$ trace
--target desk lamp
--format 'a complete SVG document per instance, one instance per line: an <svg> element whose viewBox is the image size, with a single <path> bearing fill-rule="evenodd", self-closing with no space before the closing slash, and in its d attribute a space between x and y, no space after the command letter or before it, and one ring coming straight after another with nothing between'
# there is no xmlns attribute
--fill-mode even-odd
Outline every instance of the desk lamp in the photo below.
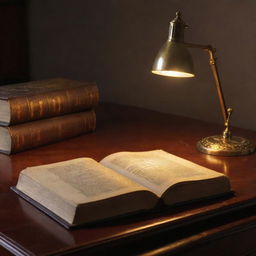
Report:
<svg viewBox="0 0 256 256"><path fill-rule="evenodd" d="M204 45L188 43L184 43L184 30L188 27L181 18L181 13L178 11L175 18L170 23L169 36L167 41L160 50L153 65L152 73L159 75L174 77L185 78L194 77L194 72L192 58L187 48L198 48L207 51L209 55L209 61L215 82L221 109L224 120L224 126L225 128L222 134L208 137L201 139L197 144L198 150L204 153L213 155L230 156L246 155L253 152L255 149L255 145L247 139L240 137L232 136L229 125L232 108L227 108L225 102L217 67L215 54L216 50L210 45Z"/></svg>

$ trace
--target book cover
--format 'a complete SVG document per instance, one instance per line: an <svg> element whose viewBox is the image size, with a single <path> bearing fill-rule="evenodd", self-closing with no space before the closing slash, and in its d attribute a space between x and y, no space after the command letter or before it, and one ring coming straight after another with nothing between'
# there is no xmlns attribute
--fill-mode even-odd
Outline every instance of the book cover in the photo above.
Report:
<svg viewBox="0 0 256 256"><path fill-rule="evenodd" d="M96 126L96 115L94 110L90 110L82 112L76 113L55 117L34 121L20 124L7 127L0 127L0 152L7 154L15 153L40 146L59 141L69 138L81 135L95 130Z"/></svg>
<svg viewBox="0 0 256 256"><path fill-rule="evenodd" d="M44 80L17 84L13 84L0 87L0 125L5 126L12 125L61 115L76 112L84 111L97 105L99 98L99 94L97 86L95 83L83 82L60 78Z"/></svg>

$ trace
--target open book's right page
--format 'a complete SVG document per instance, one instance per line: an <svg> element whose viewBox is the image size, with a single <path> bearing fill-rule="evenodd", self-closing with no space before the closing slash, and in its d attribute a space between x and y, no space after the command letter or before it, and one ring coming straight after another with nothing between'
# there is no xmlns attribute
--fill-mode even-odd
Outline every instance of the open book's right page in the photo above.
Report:
<svg viewBox="0 0 256 256"><path fill-rule="evenodd" d="M218 172L209 169L161 150L152 150L154 151L136 152L120 152L112 154L104 158L100 163L148 188L153 192L163 199L166 204L173 204L202 198L230 192L230 184L228 178L224 175Z"/></svg>

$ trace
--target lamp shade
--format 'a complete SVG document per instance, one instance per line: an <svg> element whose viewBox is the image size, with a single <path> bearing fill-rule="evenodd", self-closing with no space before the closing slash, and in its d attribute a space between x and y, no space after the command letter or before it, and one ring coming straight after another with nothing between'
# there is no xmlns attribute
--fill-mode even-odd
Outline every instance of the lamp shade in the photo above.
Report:
<svg viewBox="0 0 256 256"><path fill-rule="evenodd" d="M159 52L154 62L152 70L152 73L165 76L182 77L194 77L194 73L193 64L192 58L187 48L181 43L170 40L168 40L162 47Z"/></svg>
<svg viewBox="0 0 256 256"><path fill-rule="evenodd" d="M192 58L188 50L184 44L184 30L188 27L185 23L181 18L181 13L178 11L175 18L170 22L169 32L169 36L167 42L163 45L158 54L153 64L152 73L160 75L178 77L194 77L194 74Z"/></svg>

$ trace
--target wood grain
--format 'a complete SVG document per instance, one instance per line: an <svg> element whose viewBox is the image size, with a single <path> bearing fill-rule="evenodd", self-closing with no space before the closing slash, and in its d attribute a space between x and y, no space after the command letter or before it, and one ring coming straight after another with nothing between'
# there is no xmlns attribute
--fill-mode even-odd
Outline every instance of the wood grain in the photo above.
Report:
<svg viewBox="0 0 256 256"><path fill-rule="evenodd" d="M2 246L9 248L17 248L24 253L37 255L52 254L67 252L71 255L98 255L103 253L123 252L123 255L140 253L144 250L149 252L157 248L162 248L169 243L175 245L175 240L183 243L170 249L178 253L189 246L196 245L201 238L215 234L216 237L221 237L225 231L228 235L230 230L242 227L240 218L251 227L255 227L255 219L250 216L255 214L256 198L256 154L239 157L221 157L205 155L197 151L195 147L196 142L203 137L220 133L222 127L204 122L183 117L169 115L137 108L110 104L101 104L97 110L98 124L96 132L58 143L31 150L10 156L0 155L0 192L0 227ZM200 202L175 208L167 208L162 211L143 214L101 223L69 231L61 226L10 191L9 187L16 184L19 172L26 167L55 162L85 156L99 160L111 153L119 151L133 151L152 150L161 149L199 164L223 173L229 176L232 188L235 192L235 196L207 202ZM246 137L256 142L256 132L239 129L233 129L234 134ZM197 235L195 241L188 238Z"/></svg>

